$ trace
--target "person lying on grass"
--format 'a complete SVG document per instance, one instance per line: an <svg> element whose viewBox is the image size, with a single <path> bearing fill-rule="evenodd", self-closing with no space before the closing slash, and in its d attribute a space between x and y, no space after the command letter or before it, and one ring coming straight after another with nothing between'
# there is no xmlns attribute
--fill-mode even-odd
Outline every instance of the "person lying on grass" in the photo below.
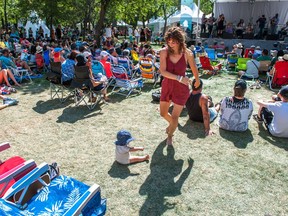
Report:
<svg viewBox="0 0 288 216"><path fill-rule="evenodd" d="M0 110L5 108L9 106L16 105L17 105L19 101L18 100L7 97L0 95L0 99L4 100L3 101L3 104L0 104Z"/></svg>
<svg viewBox="0 0 288 216"><path fill-rule="evenodd" d="M149 159L149 155L141 156L132 156L131 157L130 152L138 151L142 151L145 149L142 147L133 147L129 145L130 142L136 139L134 138L133 138L130 132L126 130L120 130L117 134L117 139L115 142L116 147L115 152L116 153L115 158L118 163L125 165L139 162L148 161Z"/></svg>
<svg viewBox="0 0 288 216"><path fill-rule="evenodd" d="M259 106L258 114L253 115L253 118L260 124L264 123L269 133L274 136L279 137L288 138L288 114L287 116L288 110L288 85L286 85L281 88L276 97L274 95L273 99L276 99L275 102L271 102L265 103L267 102L259 101L257 102L260 107ZM279 97L281 101L276 101L279 100Z"/></svg>
<svg viewBox="0 0 288 216"><path fill-rule="evenodd" d="M190 120L198 122L202 122L204 123L205 135L206 136L214 134L214 133L210 128L210 122L212 122L217 117L220 106L220 104L218 104L217 108L213 106L212 98L202 93L203 83L203 82L200 78L200 86L196 88L194 85L196 81L195 82L195 78L192 82L192 91L186 103L186 108L188 112L189 118Z"/></svg>

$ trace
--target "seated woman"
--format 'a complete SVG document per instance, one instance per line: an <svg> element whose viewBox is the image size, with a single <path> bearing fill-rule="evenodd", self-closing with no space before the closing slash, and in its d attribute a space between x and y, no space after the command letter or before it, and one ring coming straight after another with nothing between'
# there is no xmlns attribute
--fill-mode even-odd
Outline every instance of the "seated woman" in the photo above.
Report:
<svg viewBox="0 0 288 216"><path fill-rule="evenodd" d="M16 86L21 86L16 80L12 72L10 71L12 70L6 69L2 69L1 71L2 65L0 60L0 85L3 84L8 85L6 86L11 87L11 84L9 82L8 78L9 78L13 81Z"/></svg>
<svg viewBox="0 0 288 216"><path fill-rule="evenodd" d="M91 82L94 88L92 89L96 91L101 91L103 95L104 99L106 102L110 101L110 100L107 95L107 91L105 87L105 82L103 81L98 81L94 79L92 71L92 67L91 62L89 57L88 61L87 58L82 54L78 54L76 57L76 62L77 60L76 66L87 66L89 67L90 75Z"/></svg>

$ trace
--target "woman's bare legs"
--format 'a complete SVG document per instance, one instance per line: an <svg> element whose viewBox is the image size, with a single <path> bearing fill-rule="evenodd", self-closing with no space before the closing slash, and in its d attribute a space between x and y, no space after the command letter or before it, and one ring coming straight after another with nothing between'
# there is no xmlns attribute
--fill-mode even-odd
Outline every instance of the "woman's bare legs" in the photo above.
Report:
<svg viewBox="0 0 288 216"><path fill-rule="evenodd" d="M12 72L10 71L12 70L7 69L7 71L6 69L7 73L12 80L16 86L21 86L16 80Z"/></svg>
<svg viewBox="0 0 288 216"><path fill-rule="evenodd" d="M173 134L178 126L178 120L181 113L183 109L183 106L181 105L174 104L172 114L169 113L169 109L171 102L165 102L161 101L160 104L160 114L164 119L168 121L169 125L166 130L167 135L168 133L167 142L166 140L167 145L172 145L173 141L172 139L173 135Z"/></svg>

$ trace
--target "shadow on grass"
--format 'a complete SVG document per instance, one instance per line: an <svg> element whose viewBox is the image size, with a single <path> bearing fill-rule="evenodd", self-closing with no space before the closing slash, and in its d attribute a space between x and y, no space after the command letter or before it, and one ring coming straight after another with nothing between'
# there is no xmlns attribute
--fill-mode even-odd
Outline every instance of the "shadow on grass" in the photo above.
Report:
<svg viewBox="0 0 288 216"><path fill-rule="evenodd" d="M192 120L188 119L185 124L186 125L180 126L182 125L178 124L178 130L184 133L186 133L188 138L193 140L196 139L201 138L205 138L204 127L203 123L191 121Z"/></svg>
<svg viewBox="0 0 288 216"><path fill-rule="evenodd" d="M220 136L226 140L233 142L234 146L241 149L245 149L249 143L251 143L253 140L254 139L250 130L251 129L249 129L244 132L239 132L227 131L220 128L219 127L219 132Z"/></svg>
<svg viewBox="0 0 288 216"><path fill-rule="evenodd" d="M108 172L109 175L113 178L117 178L124 179L130 176L136 176L140 174L138 173L131 173L129 167L129 165L122 165L115 161L114 162L111 167L109 171Z"/></svg>
<svg viewBox="0 0 288 216"><path fill-rule="evenodd" d="M288 151L288 139L275 137L270 134L262 124L259 124L259 131L258 135L271 144L280 148L285 149L283 150Z"/></svg>
<svg viewBox="0 0 288 216"><path fill-rule="evenodd" d="M102 116L101 109L98 104L93 110L89 110L86 106L82 105L75 107L77 106L71 106L64 109L62 115L59 116L57 121L55 122L59 123L66 122L71 124L84 119L93 117L101 114Z"/></svg>
<svg viewBox="0 0 288 216"><path fill-rule="evenodd" d="M55 98L55 99L44 101L41 100L37 102L35 107L32 108L34 111L40 114L44 114L48 112L49 111L53 110L60 109L64 108L68 106L72 103L73 103L73 100L68 100L63 103L62 104L58 98Z"/></svg>
<svg viewBox="0 0 288 216"><path fill-rule="evenodd" d="M38 94L43 92L49 89L49 82L43 78L39 79L35 79L31 82L26 81L22 83L21 84L21 88L17 89L20 90L18 91L25 95L28 94Z"/></svg>
<svg viewBox="0 0 288 216"><path fill-rule="evenodd" d="M141 186L139 192L140 195L146 195L147 197L144 203L139 212L139 216L145 216L162 215L169 209L173 209L178 203L170 203L166 201L165 197L169 196L174 197L180 195L183 184L189 175L191 171L193 166L194 160L190 158L188 160L188 167L182 172L184 161L181 159L177 160L176 161L174 157L175 153L174 147L166 145L166 140L160 143L154 152L151 159L150 168L151 172L145 181ZM167 154L163 153L166 146ZM174 178L179 176L178 180L174 181Z"/></svg>

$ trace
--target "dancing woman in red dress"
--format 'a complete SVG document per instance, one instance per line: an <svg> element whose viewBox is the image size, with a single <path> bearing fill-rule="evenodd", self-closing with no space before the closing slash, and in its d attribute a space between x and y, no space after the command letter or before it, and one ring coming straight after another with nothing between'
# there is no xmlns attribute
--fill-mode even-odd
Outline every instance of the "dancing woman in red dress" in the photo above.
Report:
<svg viewBox="0 0 288 216"><path fill-rule="evenodd" d="M187 77L185 75L187 63L188 62L191 69L196 80L195 87L198 87L200 84L198 72L194 59L192 52L190 50L186 49L184 32L178 27L172 27L167 31L165 36L165 40L168 46L160 51L160 72L164 79L162 83L162 86L160 102L160 114L164 119L168 121L169 125L166 129L167 137L166 141L167 145L172 145L172 138L175 131L178 125L178 119L187 100L189 96L189 84L192 81ZM169 108L173 101L173 110L171 114L169 112Z"/></svg>

